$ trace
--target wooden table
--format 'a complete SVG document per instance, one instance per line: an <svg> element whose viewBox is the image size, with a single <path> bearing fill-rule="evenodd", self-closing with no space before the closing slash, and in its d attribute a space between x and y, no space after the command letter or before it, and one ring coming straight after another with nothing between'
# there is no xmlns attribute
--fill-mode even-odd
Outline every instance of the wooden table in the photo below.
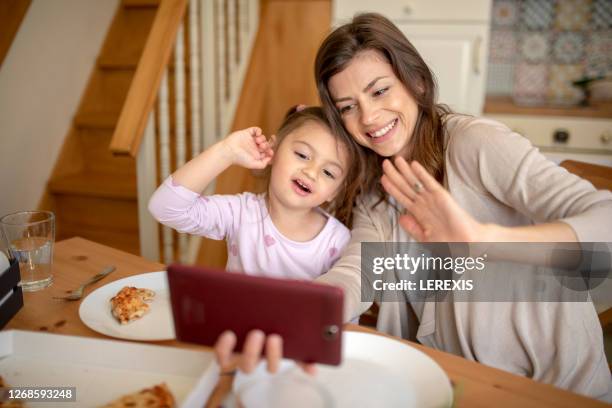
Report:
<svg viewBox="0 0 612 408"><path fill-rule="evenodd" d="M115 265L118 269L108 277L88 288L87 293L114 280L141 273L161 270L165 269L164 265L80 238L74 238L56 243L54 257L54 283L50 288L37 292L24 294L24 307L9 323L6 328L37 331L45 331L60 334L102 338L106 337L86 327L78 318L78 309L80 302L65 302L52 299L52 297L64 294L67 290L75 287L110 264ZM603 407L608 405L601 402L583 397L557 388L486 366L443 352L395 338L420 350L435 360L447 374L457 389L456 407L569 407ZM223 376L206 406L217 407L231 387L231 378ZM155 344L179 347L200 348L175 341L162 341ZM373 329L348 324L346 329L376 333Z"/></svg>

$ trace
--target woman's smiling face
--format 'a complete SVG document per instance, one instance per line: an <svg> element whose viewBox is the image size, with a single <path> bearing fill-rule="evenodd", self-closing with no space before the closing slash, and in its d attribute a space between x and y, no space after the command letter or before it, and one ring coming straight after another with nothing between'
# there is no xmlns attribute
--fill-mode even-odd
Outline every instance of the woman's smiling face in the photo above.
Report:
<svg viewBox="0 0 612 408"><path fill-rule="evenodd" d="M399 155L407 157L411 137L414 131L419 112L417 103L400 80L396 76L391 66L379 51L367 50L359 53L350 61L344 70L331 77L328 84L330 94L342 118L345 127L357 143L372 150L381 156L388 157Z"/></svg>

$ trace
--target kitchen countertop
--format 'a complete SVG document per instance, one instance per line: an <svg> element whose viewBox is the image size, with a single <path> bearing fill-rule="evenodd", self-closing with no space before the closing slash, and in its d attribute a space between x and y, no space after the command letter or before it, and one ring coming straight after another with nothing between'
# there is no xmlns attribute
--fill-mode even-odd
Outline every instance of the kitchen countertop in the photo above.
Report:
<svg viewBox="0 0 612 408"><path fill-rule="evenodd" d="M487 96L483 110L484 114L501 114L524 115L547 116L564 116L593 118L612 119L612 103L599 106L570 106L566 107L552 106L536 106L532 107L528 106L523 106L515 104L510 96Z"/></svg>

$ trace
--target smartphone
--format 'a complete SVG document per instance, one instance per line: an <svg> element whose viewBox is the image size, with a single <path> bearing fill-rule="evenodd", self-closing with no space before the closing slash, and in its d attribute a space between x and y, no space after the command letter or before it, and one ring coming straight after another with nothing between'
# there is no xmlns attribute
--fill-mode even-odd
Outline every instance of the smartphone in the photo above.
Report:
<svg viewBox="0 0 612 408"><path fill-rule="evenodd" d="M305 362L337 365L341 364L343 293L340 288L306 281L258 277L195 266L173 264L168 267L167 272L175 330L178 340L210 346L214 345L219 335L226 330L232 330L237 336L237 351L241 351L247 333L253 329L259 329L268 334L279 334L283 339L283 357Z"/></svg>

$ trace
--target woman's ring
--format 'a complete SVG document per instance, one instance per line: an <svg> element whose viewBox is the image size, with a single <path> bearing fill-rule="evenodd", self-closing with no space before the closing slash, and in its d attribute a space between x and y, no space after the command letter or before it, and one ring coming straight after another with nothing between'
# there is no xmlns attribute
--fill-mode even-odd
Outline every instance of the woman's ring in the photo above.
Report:
<svg viewBox="0 0 612 408"><path fill-rule="evenodd" d="M418 181L416 183L415 181L414 188L415 192L418 194L422 192L424 188L422 183Z"/></svg>

